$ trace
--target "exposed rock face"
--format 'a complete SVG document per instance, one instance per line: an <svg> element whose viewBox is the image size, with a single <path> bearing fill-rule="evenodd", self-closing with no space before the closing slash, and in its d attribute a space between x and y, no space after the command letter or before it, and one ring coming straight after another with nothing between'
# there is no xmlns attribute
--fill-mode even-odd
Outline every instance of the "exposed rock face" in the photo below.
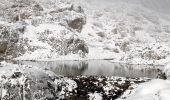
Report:
<svg viewBox="0 0 170 100"><path fill-rule="evenodd" d="M1 48L2 52L1 52L2 54L5 50L6 54L5 56L8 58L8 57L11 58L15 58L15 57L23 55L26 51L26 48L25 50L24 46L29 47L29 45L26 40L27 39L23 40L25 39L21 39L21 37L23 34L25 30L25 26L24 23L16 23L10 26L5 24L3 25L1 25L0 32L1 30L0 37L2 41L1 44ZM4 41L6 42L3 42Z"/></svg>
<svg viewBox="0 0 170 100"><path fill-rule="evenodd" d="M82 40L77 37L73 35L72 35L69 37L67 38L69 39L65 38L65 36L70 34L68 32L70 31L66 32L62 33L62 32L57 35L61 37L61 38L56 37L55 34L57 34L53 32L48 30L43 31L45 32L39 33L37 33L41 36L38 39L43 42L45 43L46 41L53 49L53 50L57 52L61 55L66 55L71 53L75 54L79 54L77 53L82 52L82 56L85 56L89 51L88 52L88 47L84 40ZM48 37L49 35L49 39Z"/></svg>
<svg viewBox="0 0 170 100"><path fill-rule="evenodd" d="M78 39L72 38L68 40L67 39L67 43L68 51L71 52L75 54L79 52L80 50L82 52L85 57L85 53L86 55L89 51L87 45L86 46L85 41Z"/></svg>
<svg viewBox="0 0 170 100"><path fill-rule="evenodd" d="M81 32L82 29L84 24L85 24L85 23L83 18L78 18L76 19L75 19L71 21L69 21L67 22L69 26L70 27L77 30L79 32Z"/></svg>
<svg viewBox="0 0 170 100"><path fill-rule="evenodd" d="M9 7L3 7L4 11L0 12L2 19L5 23L4 25L2 22L0 29L0 37L2 40L6 40L8 43L8 48L4 48L4 46L0 48L0 52L8 51L7 52L7 57L8 59L15 58L21 56L25 55L24 54L33 52L40 49L44 49L50 51L49 53L55 53L55 55L66 55L70 53L79 54L79 50L83 53L79 55L84 55L88 52L88 48L84 40L80 39L75 40L70 44L67 43L70 38L74 37L79 38L74 34L80 32L82 32L81 31L83 27L86 22L86 17L83 10L80 6L77 6L68 1L63 0L59 0L55 2L52 0L51 1L45 0L41 1L31 0L30 1L22 0L17 1L9 0L10 4ZM50 8L53 7L53 9ZM50 58L50 56L47 57ZM31 37L33 36L34 38ZM37 43L36 45L34 44Z"/></svg>
<svg viewBox="0 0 170 100"><path fill-rule="evenodd" d="M4 54L6 52L8 44L6 41L0 41L0 53Z"/></svg>
<svg viewBox="0 0 170 100"><path fill-rule="evenodd" d="M153 51L148 51L144 52L144 53L142 57L147 60L156 60L165 59L165 57L162 57L158 55L158 54Z"/></svg>

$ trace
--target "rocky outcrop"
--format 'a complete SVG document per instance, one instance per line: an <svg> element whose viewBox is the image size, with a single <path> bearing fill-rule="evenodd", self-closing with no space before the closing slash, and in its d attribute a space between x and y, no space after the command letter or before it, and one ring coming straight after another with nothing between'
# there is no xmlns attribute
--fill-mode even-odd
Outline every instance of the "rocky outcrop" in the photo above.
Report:
<svg viewBox="0 0 170 100"><path fill-rule="evenodd" d="M0 48L2 52L6 51L6 55L8 59L10 59L22 56L27 53L28 54L35 51L40 49L44 49L48 50L56 55L66 55L71 53L78 54L83 55L83 58L88 52L88 48L84 40L80 39L75 40L70 45L67 40L73 37L78 37L74 34L80 32L81 32L82 29L86 22L86 17L83 10L80 6L77 6L68 1L63 0L59 0L55 2L46 0L41 1L37 0L32 0L28 1L24 0L18 1L9 0L8 3L10 3L9 7L3 7L4 11L0 12L0 16L1 16L4 23L0 24L0 37L2 40L6 40L8 44L8 48L4 48L4 45ZM35 44L38 40L39 44L35 45ZM29 36L34 36L34 38L30 38ZM79 51L83 52L80 54ZM50 8L53 7L53 9ZM3 2L6 3L8 2Z"/></svg>
<svg viewBox="0 0 170 100"><path fill-rule="evenodd" d="M165 59L165 57L161 57L161 55L159 55L153 51L147 51L143 53L142 58L148 60L156 60Z"/></svg>
<svg viewBox="0 0 170 100"><path fill-rule="evenodd" d="M79 53L80 50L83 54L81 55L86 56L84 55L89 53L89 51L88 47L85 42L85 41L78 39L80 38L75 39L77 38L73 38L69 39L66 41L68 50L70 53L75 53L73 54Z"/></svg>
<svg viewBox="0 0 170 100"><path fill-rule="evenodd" d="M8 44L7 41L0 41L0 53L4 54L6 52Z"/></svg>
<svg viewBox="0 0 170 100"><path fill-rule="evenodd" d="M69 27L70 27L78 31L79 32L81 32L82 29L84 24L85 24L84 18L76 18L76 19L69 21L67 21Z"/></svg>
<svg viewBox="0 0 170 100"><path fill-rule="evenodd" d="M67 29L76 30L77 32L81 32L81 31L83 27L86 23L86 16L83 10L80 6L71 5L71 6L66 7L68 8L64 8L57 10L57 9L53 11L52 11L49 13L52 17L53 20L57 21L62 25L66 27Z"/></svg>
<svg viewBox="0 0 170 100"><path fill-rule="evenodd" d="M65 91L72 91L72 89L76 87L76 85L73 80L71 80L58 76L47 70L42 70L36 67L30 66L25 66L21 65L21 66L11 64L3 63L5 62L1 63L0 63L2 70L1 68L0 81L0 99L3 100L56 100L64 98L67 92ZM2 72L3 70L3 74Z"/></svg>

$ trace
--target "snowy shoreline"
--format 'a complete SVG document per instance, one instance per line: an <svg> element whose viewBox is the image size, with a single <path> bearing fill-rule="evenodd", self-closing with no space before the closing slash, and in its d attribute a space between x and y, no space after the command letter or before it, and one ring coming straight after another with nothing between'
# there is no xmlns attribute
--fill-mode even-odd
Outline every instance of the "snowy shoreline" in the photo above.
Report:
<svg viewBox="0 0 170 100"><path fill-rule="evenodd" d="M133 78L117 77L111 76L113 77L99 76L83 76L67 77L55 75L54 73L46 69L43 69L35 66L25 65L20 65L12 64L4 62L0 62L0 80L1 84L1 88L3 92L0 96L2 100L9 98L13 98L13 100L17 100L20 98L25 98L29 99L30 97L33 99L39 100L40 98L43 100L49 99L56 100L68 100L73 99L73 100L77 99L92 100L103 100L101 99L110 100L140 100L142 99L139 97L146 97L141 100L150 99L148 100L155 100L152 98L157 98L157 93L158 93L160 97L165 99L160 99L163 100L167 100L170 98L166 96L168 95L162 95L165 93L169 93L169 89L170 89L169 85L170 83L169 79L167 80L160 79L138 78ZM165 71L168 76L169 74L169 66L168 64L165 68ZM142 91L148 91L143 93ZM159 87L162 86L164 87ZM18 91L21 90L23 91Z"/></svg>
<svg viewBox="0 0 170 100"><path fill-rule="evenodd" d="M43 70L34 66L22 65L17 65L4 62L0 63L1 75L0 73L1 91L2 91L1 96L0 96L2 100L6 99L11 98L14 100L18 100L20 98L30 99L34 99L38 100L38 98L43 100L47 99L58 100L64 99L66 100L75 99L79 99L92 100L89 98L93 97L93 93L100 93L102 97L108 100L113 99L115 99L122 95L125 91L129 89L133 89L133 85L145 82L151 79L147 78L128 78L118 77L92 76L86 77L88 76L67 77L59 76L56 75L52 72L47 70ZM87 96L90 95L91 93L91 96Z"/></svg>

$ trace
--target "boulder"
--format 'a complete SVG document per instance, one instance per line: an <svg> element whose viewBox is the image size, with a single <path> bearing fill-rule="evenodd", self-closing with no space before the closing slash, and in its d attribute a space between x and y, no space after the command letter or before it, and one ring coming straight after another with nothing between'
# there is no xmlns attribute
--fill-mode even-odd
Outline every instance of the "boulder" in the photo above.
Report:
<svg viewBox="0 0 170 100"><path fill-rule="evenodd" d="M78 30L76 31L81 32L82 29L84 24L85 24L84 19L82 18L76 18L76 19L68 21L67 22L69 27L71 27L73 29Z"/></svg>
<svg viewBox="0 0 170 100"><path fill-rule="evenodd" d="M85 42L85 41L82 40L78 38L72 38L66 41L68 51L76 54L77 53L80 51L83 53L84 56L86 54L89 53L89 49Z"/></svg>
<svg viewBox="0 0 170 100"><path fill-rule="evenodd" d="M2 69L0 71L0 99L3 100L59 100L63 99L66 92L67 94L66 89L68 92L71 91L76 87L75 81L64 78L65 77L55 75L54 73L48 70L44 70L34 66L16 65L3 62L4 63L0 63ZM68 90L68 86L70 90ZM68 83L71 82L73 83ZM2 92L3 90L3 94Z"/></svg>
<svg viewBox="0 0 170 100"><path fill-rule="evenodd" d="M7 41L0 41L0 53L4 54L6 52L8 44Z"/></svg>
<svg viewBox="0 0 170 100"><path fill-rule="evenodd" d="M148 50L150 51L146 51L142 54L142 58L148 60L156 60L165 59L165 57L158 54L154 51L152 50Z"/></svg>

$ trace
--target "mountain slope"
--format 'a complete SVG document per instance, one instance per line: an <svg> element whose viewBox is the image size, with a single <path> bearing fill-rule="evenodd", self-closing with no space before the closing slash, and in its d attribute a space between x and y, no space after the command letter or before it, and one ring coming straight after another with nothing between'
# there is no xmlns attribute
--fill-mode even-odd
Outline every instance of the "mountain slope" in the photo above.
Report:
<svg viewBox="0 0 170 100"><path fill-rule="evenodd" d="M113 59L114 62L120 62L136 64L164 64L168 62L170 50L169 48L170 18L168 15L164 15L148 9L142 6L144 1L131 3L131 2L123 0L122 1L110 0L106 1L102 0L98 1L82 0L35 0L27 1L23 0L19 1L11 0L4 1L9 4L8 8L1 6L2 7L0 15L1 19L0 23L1 27L1 39L2 43L7 43L7 49L5 53L2 52L1 55L9 59L14 58L18 60L76 60L99 59Z"/></svg>

